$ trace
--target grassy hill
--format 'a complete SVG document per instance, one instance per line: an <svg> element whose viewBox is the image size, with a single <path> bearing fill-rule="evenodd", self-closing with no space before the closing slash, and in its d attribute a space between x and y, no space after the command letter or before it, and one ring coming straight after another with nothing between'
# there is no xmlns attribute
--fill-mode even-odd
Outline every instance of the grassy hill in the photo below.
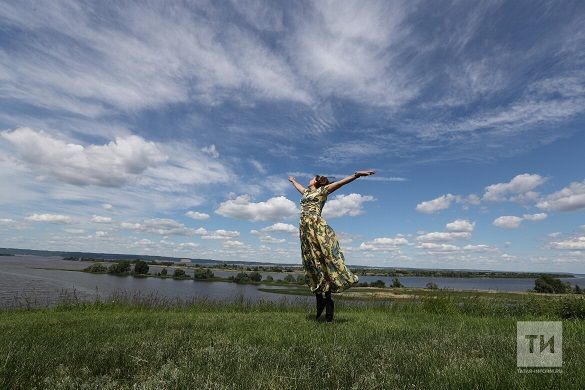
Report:
<svg viewBox="0 0 585 390"><path fill-rule="evenodd" d="M387 389L522 388L585 388L585 328L583 299L571 297L552 299L536 298L516 306L475 296L467 301L440 297L413 301L360 303L336 300L336 321L329 323L313 320L313 307L304 303L228 303L198 302L182 305L157 302L137 302L123 301L64 304L51 309L0 311L0 388L99 389L135 388L140 389L227 388L250 389ZM563 373L518 374L516 366L516 320L563 319Z"/></svg>

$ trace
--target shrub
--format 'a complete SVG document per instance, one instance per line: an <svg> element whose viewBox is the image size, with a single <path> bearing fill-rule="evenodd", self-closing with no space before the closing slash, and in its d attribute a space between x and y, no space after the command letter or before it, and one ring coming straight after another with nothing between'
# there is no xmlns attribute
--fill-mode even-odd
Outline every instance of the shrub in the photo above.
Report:
<svg viewBox="0 0 585 390"><path fill-rule="evenodd" d="M374 282L370 283L371 288L372 287L383 288L385 287L385 282L381 280L377 280Z"/></svg>
<svg viewBox="0 0 585 390"><path fill-rule="evenodd" d="M167 268L163 268L160 273L161 276L167 276L168 270L167 272Z"/></svg>
<svg viewBox="0 0 585 390"><path fill-rule="evenodd" d="M294 283L296 280L294 276L292 275L286 275L286 278L285 276L284 281L290 283Z"/></svg>
<svg viewBox="0 0 585 390"><path fill-rule="evenodd" d="M273 276L269 275L268 274L265 278L266 281L272 281L274 280Z"/></svg>
<svg viewBox="0 0 585 390"><path fill-rule="evenodd" d="M103 265L98 263L99 264L93 264L89 266L84 269L85 272L98 273L103 273L107 272L108 269Z"/></svg>
<svg viewBox="0 0 585 390"><path fill-rule="evenodd" d="M571 287L569 282L562 282L559 278L555 278L548 275L541 275L535 280L535 284L534 291L541 293L566 293L571 291Z"/></svg>
<svg viewBox="0 0 585 390"><path fill-rule="evenodd" d="M438 289L438 287L436 283L432 282L428 282L425 287L428 289L434 290Z"/></svg>
<svg viewBox="0 0 585 390"><path fill-rule="evenodd" d="M237 283L245 283L250 281L250 278L248 274L244 272L240 272L235 276L233 280Z"/></svg>
<svg viewBox="0 0 585 390"><path fill-rule="evenodd" d="M254 271L249 274L249 277L252 281L259 282L262 280L262 276L258 271Z"/></svg>
<svg viewBox="0 0 585 390"><path fill-rule="evenodd" d="M115 274L126 274L130 272L131 268L131 263L128 261L121 261L113 264L108 268L108 273Z"/></svg>
<svg viewBox="0 0 585 390"><path fill-rule="evenodd" d="M135 262L134 269L134 273L137 274L148 274L149 270L149 266L145 261L139 260Z"/></svg>
<svg viewBox="0 0 585 390"><path fill-rule="evenodd" d="M392 279L392 283L391 287L394 288L400 288L404 287L397 277L395 277Z"/></svg>
<svg viewBox="0 0 585 390"><path fill-rule="evenodd" d="M173 278L180 279L184 279L188 277L183 269L175 269L173 276Z"/></svg>
<svg viewBox="0 0 585 390"><path fill-rule="evenodd" d="M209 269L205 268L207 269L196 269L194 275L194 279L209 279L214 277L214 276L213 272Z"/></svg>

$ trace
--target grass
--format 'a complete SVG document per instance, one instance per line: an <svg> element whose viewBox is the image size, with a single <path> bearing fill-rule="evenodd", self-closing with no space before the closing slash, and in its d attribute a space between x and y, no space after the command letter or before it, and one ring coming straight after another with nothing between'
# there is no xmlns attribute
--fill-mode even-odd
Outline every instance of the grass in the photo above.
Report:
<svg viewBox="0 0 585 390"><path fill-rule="evenodd" d="M242 300L224 303L210 301L172 302L153 298L115 297L107 302L68 302L52 308L36 310L13 310L0 312L0 388L79 389L181 389L185 388L218 389L446 389L475 388L484 389L585 388L585 321L579 319L585 311L584 299L567 297L554 300L543 297L521 299L515 307L507 301L477 297L445 297L430 299L361 302L336 299L336 319L331 323L313 320L313 305L302 303L250 303ZM564 364L562 373L518 373L516 367L516 320L563 320L563 348Z"/></svg>

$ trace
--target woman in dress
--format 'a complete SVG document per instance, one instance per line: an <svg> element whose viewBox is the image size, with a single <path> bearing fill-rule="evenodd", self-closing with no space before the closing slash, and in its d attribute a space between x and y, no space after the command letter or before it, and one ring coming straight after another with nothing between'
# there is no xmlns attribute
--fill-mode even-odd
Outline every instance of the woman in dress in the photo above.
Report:
<svg viewBox="0 0 585 390"><path fill-rule="evenodd" d="M320 215L328 195L343 186L363 176L373 175L375 171L357 171L352 175L338 181L330 182L327 177L318 175L310 180L306 189L290 175L289 180L302 195L299 232L304 270L309 282L309 289L316 295L317 309L316 320L322 313L323 309L326 309L326 321L333 321L334 304L330 294L345 290L358 282L358 277L346 267L345 260L334 231Z"/></svg>

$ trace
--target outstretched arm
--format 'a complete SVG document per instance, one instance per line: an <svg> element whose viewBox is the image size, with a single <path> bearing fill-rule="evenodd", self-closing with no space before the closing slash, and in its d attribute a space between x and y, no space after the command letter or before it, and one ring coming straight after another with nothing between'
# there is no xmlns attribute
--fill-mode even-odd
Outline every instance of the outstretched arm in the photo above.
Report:
<svg viewBox="0 0 585 390"><path fill-rule="evenodd" d="M375 171L370 170L368 171L357 171L352 175L345 177L345 178L327 185L327 189L328 193L331 193L345 185L353 181L359 177L364 176L369 176L375 174Z"/></svg>
<svg viewBox="0 0 585 390"><path fill-rule="evenodd" d="M290 176L289 175L288 179L301 194L303 194L304 193L306 189L300 184L298 183L294 177Z"/></svg>

